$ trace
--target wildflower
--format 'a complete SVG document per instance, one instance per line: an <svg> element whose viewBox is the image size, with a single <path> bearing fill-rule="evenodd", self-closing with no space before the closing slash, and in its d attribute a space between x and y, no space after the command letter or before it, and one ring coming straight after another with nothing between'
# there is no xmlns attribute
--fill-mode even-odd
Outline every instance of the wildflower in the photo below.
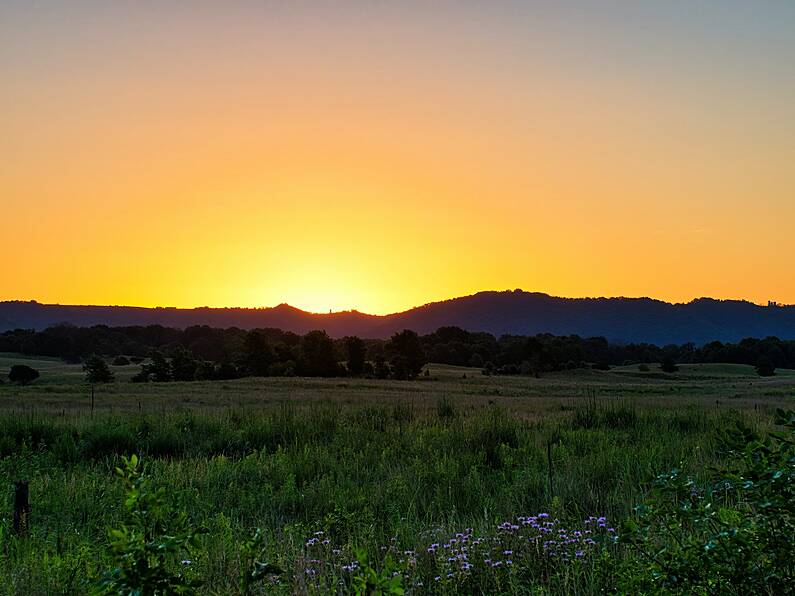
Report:
<svg viewBox="0 0 795 596"><path fill-rule="evenodd" d="M581 558L585 556L585 552L581 550L579 550L575 552L575 556L579 558Z"/></svg>
<svg viewBox="0 0 795 596"><path fill-rule="evenodd" d="M187 566L191 565L192 561L187 559L183 560L181 562L182 565L187 567Z"/></svg>

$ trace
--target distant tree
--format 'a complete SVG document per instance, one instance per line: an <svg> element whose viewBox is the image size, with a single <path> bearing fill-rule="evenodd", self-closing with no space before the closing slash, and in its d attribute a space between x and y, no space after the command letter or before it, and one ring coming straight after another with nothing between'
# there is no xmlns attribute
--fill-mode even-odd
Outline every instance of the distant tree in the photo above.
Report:
<svg viewBox="0 0 795 596"><path fill-rule="evenodd" d="M13 365L8 373L8 377L11 382L22 385L26 385L37 379L40 375L38 371L26 365Z"/></svg>
<svg viewBox="0 0 795 596"><path fill-rule="evenodd" d="M339 375L340 369L334 355L334 347L332 339L324 331L316 330L308 333L301 339L300 348L300 373L307 376L330 377Z"/></svg>
<svg viewBox="0 0 795 596"><path fill-rule="evenodd" d="M757 361L756 368L758 375L764 377L771 376L775 375L775 367L771 359L765 356L760 356Z"/></svg>
<svg viewBox="0 0 795 596"><path fill-rule="evenodd" d="M196 371L199 363L194 357L192 353L182 347L176 351L173 356L170 363L171 373L171 377L176 381L192 381L196 379Z"/></svg>
<svg viewBox="0 0 795 596"><path fill-rule="evenodd" d="M392 336L386 346L386 350L391 356L390 362L393 376L398 379L412 379L418 376L426 362L426 357L421 343L419 337L416 332L409 330L405 330Z"/></svg>
<svg viewBox="0 0 795 596"><path fill-rule="evenodd" d="M152 381L157 382L167 382L172 380L172 372L170 364L165 357L160 351L155 350L151 354L151 362L149 365L149 373Z"/></svg>
<svg viewBox="0 0 795 596"><path fill-rule="evenodd" d="M484 365L484 361L482 356L478 353L473 353L469 359L468 364L471 367L478 368L482 368Z"/></svg>
<svg viewBox="0 0 795 596"><path fill-rule="evenodd" d="M141 366L141 371L132 377L132 382L147 382L151 381L158 382L167 382L172 380L172 371L171 366L164 356L160 351L155 350L150 354L151 362L144 362Z"/></svg>
<svg viewBox="0 0 795 596"><path fill-rule="evenodd" d="M126 366L130 364L130 360L125 356L121 355L117 356L116 356L112 362L113 366Z"/></svg>
<svg viewBox="0 0 795 596"><path fill-rule="evenodd" d="M663 372L668 373L673 373L677 371L678 367L672 357L668 356L663 359L660 368Z"/></svg>
<svg viewBox="0 0 795 596"><path fill-rule="evenodd" d="M375 364L373 368L373 376L378 379L385 379L389 377L392 372L390 366L383 357L381 357L375 360Z"/></svg>
<svg viewBox="0 0 795 596"><path fill-rule="evenodd" d="M216 375L219 380L229 380L233 379L240 378L242 375L241 371L232 363L228 361L224 361L217 367Z"/></svg>
<svg viewBox="0 0 795 596"><path fill-rule="evenodd" d="M364 372L366 357L366 347L365 343L361 338L354 336L349 336L344 339L345 348L347 356L347 368L349 373L353 375L359 375Z"/></svg>
<svg viewBox="0 0 795 596"><path fill-rule="evenodd" d="M195 380L211 380L215 378L216 374L215 365L211 362L202 360L198 361L194 375Z"/></svg>
<svg viewBox="0 0 795 596"><path fill-rule="evenodd" d="M86 381L92 384L99 383L109 383L114 380L114 376L108 365L104 359L97 355L91 355L85 362L83 366L83 370L86 374Z"/></svg>
<svg viewBox="0 0 795 596"><path fill-rule="evenodd" d="M245 338L243 348L243 358L242 363L248 375L255 376L268 376L270 367L274 363L275 359L273 351L269 345L264 334L258 330L253 330L248 332Z"/></svg>

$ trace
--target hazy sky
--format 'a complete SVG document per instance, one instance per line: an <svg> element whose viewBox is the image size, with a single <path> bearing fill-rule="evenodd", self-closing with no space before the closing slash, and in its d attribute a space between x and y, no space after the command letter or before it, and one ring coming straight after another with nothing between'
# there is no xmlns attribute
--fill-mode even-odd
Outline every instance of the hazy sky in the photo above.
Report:
<svg viewBox="0 0 795 596"><path fill-rule="evenodd" d="M355 308L379 314L484 289L522 288L569 296L645 295L683 302L702 295L795 302L795 1L588 2L219 2L37 2L4 0L0 5L0 249L3 255L0 298L71 303L197 306L266 306L285 301L312 310Z"/></svg>

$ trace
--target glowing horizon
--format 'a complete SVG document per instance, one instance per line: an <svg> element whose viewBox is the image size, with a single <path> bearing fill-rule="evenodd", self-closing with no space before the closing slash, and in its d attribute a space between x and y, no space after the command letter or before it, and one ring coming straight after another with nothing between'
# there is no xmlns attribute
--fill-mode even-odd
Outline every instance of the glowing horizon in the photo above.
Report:
<svg viewBox="0 0 795 596"><path fill-rule="evenodd" d="M38 5L12 0L0 5L0 131L0 206L2 210L0 300L33 299L43 303L194 307L262 307L284 303L313 312L352 310L381 315L484 290L519 288L561 296L646 296L676 303L703 297L795 304L795 276L788 271L795 238L795 4L769 2L654 3L454 3L375 5L363 2L224 3L104 3L87 0Z"/></svg>

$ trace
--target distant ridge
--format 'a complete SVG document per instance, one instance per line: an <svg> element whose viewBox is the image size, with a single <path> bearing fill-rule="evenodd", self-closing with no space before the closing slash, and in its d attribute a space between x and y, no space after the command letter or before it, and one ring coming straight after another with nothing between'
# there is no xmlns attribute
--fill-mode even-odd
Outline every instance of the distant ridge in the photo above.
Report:
<svg viewBox="0 0 795 596"><path fill-rule="evenodd" d="M407 327L425 335L442 326L457 326L472 331L485 331L496 335L550 333L558 335L603 336L613 341L663 344L692 342L700 344L715 340L733 343L747 337L777 336L782 339L795 339L795 306L761 306L745 301L701 298L685 304L673 304L649 298L562 298L540 293L515 290L480 292L472 295L424 305L403 312L380 316L351 311L323 314L309 313L285 304L270 308L152 308L117 306L75 306L16 301L0 302L0 332L16 328L41 329L61 323L83 326L101 325L120 326L156 324L180 328L196 325L250 328L273 327L302 334L313 329L324 329L333 337L353 335L369 338L383 338Z"/></svg>

